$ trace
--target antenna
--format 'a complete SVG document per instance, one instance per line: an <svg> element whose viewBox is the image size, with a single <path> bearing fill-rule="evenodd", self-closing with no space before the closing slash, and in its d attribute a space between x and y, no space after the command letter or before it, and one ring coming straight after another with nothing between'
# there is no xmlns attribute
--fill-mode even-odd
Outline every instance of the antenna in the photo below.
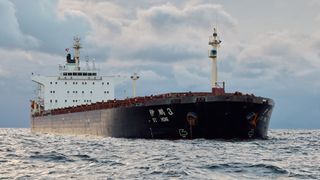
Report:
<svg viewBox="0 0 320 180"><path fill-rule="evenodd" d="M138 74L136 73L134 73L133 76L129 77L133 80L133 97L136 97L136 82L139 78Z"/></svg>

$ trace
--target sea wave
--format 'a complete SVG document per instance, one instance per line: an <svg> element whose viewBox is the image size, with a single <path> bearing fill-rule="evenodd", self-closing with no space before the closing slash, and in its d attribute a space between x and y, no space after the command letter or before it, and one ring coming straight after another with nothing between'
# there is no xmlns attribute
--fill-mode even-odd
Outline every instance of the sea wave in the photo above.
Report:
<svg viewBox="0 0 320 180"><path fill-rule="evenodd" d="M29 129L0 129L0 179L119 179L274 179L320 179L319 153L320 147L320 130L270 130L268 140L241 141L237 140L208 140L204 139L188 140L153 140L112 138L73 136L65 136L45 134L32 134Z"/></svg>

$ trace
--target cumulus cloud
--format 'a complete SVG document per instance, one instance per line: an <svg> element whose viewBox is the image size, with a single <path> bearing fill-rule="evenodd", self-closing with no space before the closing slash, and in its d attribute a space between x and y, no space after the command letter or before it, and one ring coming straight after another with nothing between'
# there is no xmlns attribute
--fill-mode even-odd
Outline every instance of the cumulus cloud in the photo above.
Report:
<svg viewBox="0 0 320 180"><path fill-rule="evenodd" d="M210 91L210 83L209 85L210 80L209 78L210 76L207 77L202 74L200 74L201 72L202 71L198 69L197 66L191 67L187 67L183 65L175 64L173 69L174 75L177 80L177 82L178 86L187 87L190 89L192 89L194 91L200 91L198 90L206 91Z"/></svg>
<svg viewBox="0 0 320 180"><path fill-rule="evenodd" d="M239 81L244 84L255 84L261 86L261 81L267 85L276 88L299 88L303 89L307 86L319 87L320 85L315 79L315 75L320 73L320 63L318 60L317 52L312 48L313 45L312 36L286 31L280 31L276 32L268 32L254 38L248 44L242 44L242 49L236 57L234 61L235 63L231 68L233 76L236 76Z"/></svg>
<svg viewBox="0 0 320 180"><path fill-rule="evenodd" d="M219 72L219 81L226 80L230 91L241 90L266 89L268 97L273 87L281 87L286 92L288 88L294 89L298 86L309 86L308 91L320 88L319 80L320 36L317 32L312 33L294 32L285 26L281 31L270 22L262 22L277 30L263 30L255 24L244 28L242 23L246 21L245 16L238 16L231 10L234 5L224 6L229 4L220 5L206 0L195 1L165 0L107 1L59 0L55 1L39 0L32 1L18 0L14 1L2 0L0 4L0 84L3 96L13 93L22 94L27 97L31 94L32 88L29 76L31 72L35 72L48 75L56 74L58 64L64 64L64 49L71 46L73 35L79 35L82 39L81 59L86 55L97 60L96 66L102 70L102 74L111 75L121 75L127 79L117 87L117 92L123 97L131 95L132 82L128 77L134 72L139 72L141 77L137 83L137 91L139 95L144 95L174 91L210 91L210 84L211 62L207 57L208 37L212 32L212 28L218 21L218 31L222 39L218 62ZM239 29L249 29L253 32L260 31L253 34L242 32L238 34ZM249 20L261 24L260 17ZM317 90L314 94L320 94Z"/></svg>
<svg viewBox="0 0 320 180"><path fill-rule="evenodd" d="M292 33L285 31L283 32L273 32L267 33L255 38L250 43L246 45L240 53L237 58L237 62L235 71L240 75L250 77L254 76L257 78L262 77L272 79L276 79L282 76L293 76L297 77L305 75L312 71L316 71L319 69L320 65L317 59L316 53L311 49L310 37L299 34Z"/></svg>
<svg viewBox="0 0 320 180"><path fill-rule="evenodd" d="M0 47L11 48L31 48L38 47L38 43L39 43L36 38L30 35L26 34L21 31L20 26L18 20L15 15L16 11L15 10L15 6L12 2L5 0L1 1L0 2L0 39L1 39L0 43Z"/></svg>
<svg viewBox="0 0 320 180"><path fill-rule="evenodd" d="M120 54L137 60L138 59L151 60L173 62L179 60L204 57L203 49L207 49L207 39L203 37L207 37L213 24L213 19L218 16L220 18L225 20L222 24L229 27L234 25L235 21L226 14L220 6L210 5L197 5L190 7L179 8L170 3L168 3L163 5L137 11L137 18L127 27L123 29L123 34L119 37L120 46L114 50L119 54L119 50L127 45L130 45L129 51L126 51Z"/></svg>
<svg viewBox="0 0 320 180"><path fill-rule="evenodd" d="M194 82L204 83L207 79L209 83L210 72L207 67L211 62L207 59L208 37L212 32L212 28L217 19L219 19L219 27L225 30L225 34L230 35L237 24L237 20L227 13L221 5L199 2L184 2L174 1L168 2L162 1L150 3L149 1L138 1L141 3L128 3L125 1L109 2L99 1L59 1L58 8L58 12L62 15L69 12L74 12L85 15L93 30L85 39L93 47L87 51L93 54L103 67L109 69L108 72L122 73L127 74L128 68L147 72L151 69L156 73L180 83L188 87ZM185 68L186 64L191 64L194 66ZM153 74L142 74L151 76ZM177 65L180 63L184 65Z"/></svg>
<svg viewBox="0 0 320 180"><path fill-rule="evenodd" d="M58 65L64 63L64 58L60 56L52 55L45 53L36 51L28 50L23 50L17 49L9 51L4 49L0 49L0 55L1 59L0 66L0 74L5 75L1 79L1 75L0 75L0 79L4 80L8 85L13 86L13 89L15 89L16 84L11 82L20 83L26 85L28 83L31 73L31 72L52 75L57 73L57 69Z"/></svg>
<svg viewBox="0 0 320 180"><path fill-rule="evenodd" d="M85 1L59 1L59 13L74 12L84 13L94 30L86 37L86 41L96 47L95 51L101 53L103 49L106 54L99 57L106 60L105 67L112 67L113 71L126 72L126 68L145 70L152 68L159 72L164 71L165 77L172 76L179 85L192 87L191 82L197 82L197 87L210 81L210 62L207 58L207 39L213 24L219 19L219 30L222 30L223 40L222 48L219 55L220 80L231 80L235 76L240 79L253 81L252 76L258 82L262 80L272 81L276 79L297 78L312 78L317 71L318 64L315 60L316 54L310 51L310 43L308 37L286 31L276 32L267 32L246 42L237 38L235 32L238 25L238 20L230 15L221 5L209 3L205 1L177 3L176 1L169 2L151 3L144 1L140 3L130 3L125 7L122 1L112 2L96 1L91 2Z"/></svg>
<svg viewBox="0 0 320 180"><path fill-rule="evenodd" d="M222 27L232 28L237 22L220 5L208 4L187 4L183 5L170 3L162 3L158 5L151 4L145 7L140 7L136 9L121 5L125 2L121 1L112 3L108 2L93 2L83 1L79 2L71 1L60 1L59 6L60 12L68 12L70 7L75 8L76 11L86 12L86 16L94 29L85 39L101 49L105 49L108 57L113 57L121 60L129 58L133 61L142 59L146 61L167 61L167 62L193 58L198 57L205 57L202 48L206 49L207 39L200 41L203 37L207 37L213 24L215 19L219 18Z"/></svg>
<svg viewBox="0 0 320 180"><path fill-rule="evenodd" d="M151 70L143 70L139 72L139 75L143 78L147 80L158 81L164 80L167 78Z"/></svg>
<svg viewBox="0 0 320 180"><path fill-rule="evenodd" d="M17 0L12 2L15 14L14 12L13 16L17 21L20 31L27 35L34 37L37 41L38 45L35 49L34 47L33 50L37 50L49 53L59 54L64 53L64 49L72 44L72 38L77 35L84 37L91 30L86 18L83 15L74 13L68 13L64 14L63 18L59 17L56 10L57 6L57 1L49 1L37 0L31 1Z"/></svg>
<svg viewBox="0 0 320 180"><path fill-rule="evenodd" d="M6 70L7 69L1 66L0 67L0 77L7 77L9 74L10 73Z"/></svg>

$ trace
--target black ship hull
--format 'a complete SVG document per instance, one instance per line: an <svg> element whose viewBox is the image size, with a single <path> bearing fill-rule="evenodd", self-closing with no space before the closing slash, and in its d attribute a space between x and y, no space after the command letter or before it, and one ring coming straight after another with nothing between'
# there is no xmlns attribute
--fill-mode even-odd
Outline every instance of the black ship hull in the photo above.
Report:
<svg viewBox="0 0 320 180"><path fill-rule="evenodd" d="M39 132L59 134L71 134L94 135L109 137L127 138L182 139L207 138L207 139L222 138L226 139L233 138L239 138L243 139L258 138L264 139L267 138L268 127L274 103L271 99L256 97L245 95L223 95L219 96L198 96L160 99L141 104L137 103L129 107L119 107L58 114L50 114L31 117L32 132Z"/></svg>

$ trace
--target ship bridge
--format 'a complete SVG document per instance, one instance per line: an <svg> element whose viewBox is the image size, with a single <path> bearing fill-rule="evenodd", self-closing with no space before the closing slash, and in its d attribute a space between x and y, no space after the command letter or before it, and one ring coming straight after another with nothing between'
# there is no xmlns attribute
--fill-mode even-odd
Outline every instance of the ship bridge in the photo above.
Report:
<svg viewBox="0 0 320 180"><path fill-rule="evenodd" d="M81 49L80 38L75 37L73 46L74 52L74 56L72 59L68 47L65 52L67 52L65 65L59 65L59 71L58 75L54 76L32 75L31 80L37 84L35 97L32 103L33 107L33 111L47 110L61 108L70 107L85 104L89 104L97 102L101 102L114 99L114 88L115 76L106 76L100 75L99 69L95 67L94 61L92 61L92 65L89 65L89 59L86 57L86 67L82 68L80 66L80 47Z"/></svg>

